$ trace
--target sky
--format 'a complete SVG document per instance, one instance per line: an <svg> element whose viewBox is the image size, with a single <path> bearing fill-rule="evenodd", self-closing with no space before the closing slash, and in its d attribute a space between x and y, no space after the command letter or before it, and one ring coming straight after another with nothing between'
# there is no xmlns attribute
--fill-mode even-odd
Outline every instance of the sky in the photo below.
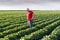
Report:
<svg viewBox="0 0 60 40"><path fill-rule="evenodd" d="M32 10L60 10L60 0L0 0L0 10L26 10L28 8Z"/></svg>

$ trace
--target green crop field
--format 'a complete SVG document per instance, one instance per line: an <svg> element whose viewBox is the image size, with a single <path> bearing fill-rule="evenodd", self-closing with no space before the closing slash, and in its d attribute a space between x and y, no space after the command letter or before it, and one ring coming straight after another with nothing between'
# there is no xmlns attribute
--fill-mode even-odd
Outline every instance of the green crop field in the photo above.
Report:
<svg viewBox="0 0 60 40"><path fill-rule="evenodd" d="M5 11L0 10L0 40L60 40L60 11L58 10L53 10L55 11L49 10L51 11L45 10L44 11L40 10L34 11L35 16L33 20L33 27L31 28L28 27L26 16L27 11L17 10L9 10L11 11L3 10Z"/></svg>

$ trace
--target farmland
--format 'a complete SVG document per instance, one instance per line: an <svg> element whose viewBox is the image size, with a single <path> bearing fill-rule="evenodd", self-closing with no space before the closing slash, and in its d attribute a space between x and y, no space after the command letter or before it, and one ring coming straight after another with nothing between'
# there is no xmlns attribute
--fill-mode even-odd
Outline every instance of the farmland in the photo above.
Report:
<svg viewBox="0 0 60 40"><path fill-rule="evenodd" d="M49 10L51 11L45 10L44 11L40 10L34 11L35 16L33 20L33 24L32 28L29 28L27 24L26 13L26 11L18 10L13 10L7 11L9 10L3 10L5 11L0 10L0 40L60 40L60 11L58 10L53 10L55 11Z"/></svg>

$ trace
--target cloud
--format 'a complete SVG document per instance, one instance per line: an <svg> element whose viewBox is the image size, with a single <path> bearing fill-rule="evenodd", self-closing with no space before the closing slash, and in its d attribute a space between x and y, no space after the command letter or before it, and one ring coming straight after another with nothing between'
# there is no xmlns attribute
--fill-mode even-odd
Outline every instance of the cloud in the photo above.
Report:
<svg viewBox="0 0 60 40"><path fill-rule="evenodd" d="M60 0L0 0L0 9L25 9L29 7L31 9L60 9Z"/></svg>
<svg viewBox="0 0 60 40"><path fill-rule="evenodd" d="M0 4L4 4L5 6L5 4L9 5L7 4L11 5L9 4L13 5L24 4L28 4L26 3L31 4L29 3L34 4L39 4L43 3L41 4L48 2L60 2L60 0L0 0Z"/></svg>

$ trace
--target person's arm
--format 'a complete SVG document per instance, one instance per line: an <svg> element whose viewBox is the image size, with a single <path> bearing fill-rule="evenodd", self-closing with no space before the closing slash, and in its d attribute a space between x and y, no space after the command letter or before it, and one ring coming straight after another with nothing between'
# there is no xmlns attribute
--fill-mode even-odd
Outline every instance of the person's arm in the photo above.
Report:
<svg viewBox="0 0 60 40"><path fill-rule="evenodd" d="M34 19L35 13L34 15L34 11L33 13L32 16L33 14L32 19Z"/></svg>

